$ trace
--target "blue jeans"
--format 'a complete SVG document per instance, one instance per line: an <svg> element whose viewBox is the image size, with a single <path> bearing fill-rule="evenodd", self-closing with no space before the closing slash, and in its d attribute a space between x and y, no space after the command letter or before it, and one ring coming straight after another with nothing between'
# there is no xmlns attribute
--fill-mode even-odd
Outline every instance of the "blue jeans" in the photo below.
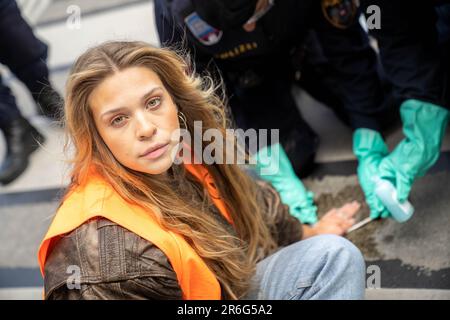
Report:
<svg viewBox="0 0 450 320"><path fill-rule="evenodd" d="M361 253L351 242L342 237L331 235L321 235L297 242L281 249L258 263L256 273L252 279L251 289L245 299L263 300L267 299L276 300L281 299L288 300L325 299L363 299L365 290L365 263Z"/></svg>

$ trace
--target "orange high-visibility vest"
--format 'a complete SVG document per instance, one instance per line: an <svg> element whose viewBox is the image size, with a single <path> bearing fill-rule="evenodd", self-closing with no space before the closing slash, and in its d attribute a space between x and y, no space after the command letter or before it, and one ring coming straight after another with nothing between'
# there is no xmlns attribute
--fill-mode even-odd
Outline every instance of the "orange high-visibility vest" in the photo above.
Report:
<svg viewBox="0 0 450 320"><path fill-rule="evenodd" d="M97 174L92 174L84 185L76 188L68 195L58 210L39 249L38 257L41 273L45 278L44 269L45 263L53 244L57 241L59 237L74 230L92 218L103 217L112 221L156 245L168 258L177 276L178 281L183 294L183 299L221 299L221 290L220 285L214 274L181 235L163 228L154 218L152 213L139 206L128 203L103 179ZM212 179L206 168L200 165L192 164L185 164L186 169L190 172L205 185L215 205L228 221L233 223L227 211L226 205L220 197Z"/></svg>

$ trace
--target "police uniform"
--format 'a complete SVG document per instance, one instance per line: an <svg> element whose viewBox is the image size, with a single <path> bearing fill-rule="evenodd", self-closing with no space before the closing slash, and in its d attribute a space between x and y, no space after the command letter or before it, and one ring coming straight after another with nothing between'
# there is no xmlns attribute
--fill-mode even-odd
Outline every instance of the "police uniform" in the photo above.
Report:
<svg viewBox="0 0 450 320"><path fill-rule="evenodd" d="M317 99L335 110L338 116L353 128L365 127L379 130L381 119L387 119L392 104L385 102L383 88L378 76L376 54L369 45L367 36L357 21L358 12L354 3L349 0L292 0L276 1L273 7L257 22L254 31L246 32L241 25L222 30L214 25L220 18L220 11L215 18L202 16L192 0L155 0L156 23L162 46L186 45L194 55L197 71L219 69L230 97L229 102L237 126L242 128L269 129L280 128L280 139L298 175L302 176L313 158L318 144L317 136L302 118L291 92L291 85L296 81Z"/></svg>
<svg viewBox="0 0 450 320"><path fill-rule="evenodd" d="M369 5L376 5L380 10L380 29L370 29L370 33L377 39L380 50L380 56L383 67L388 79L393 83L395 97L399 100L416 99L432 103L449 109L450 88L449 83L450 67L450 1L441 1L421 0L417 1L361 0L362 9L366 12Z"/></svg>
<svg viewBox="0 0 450 320"><path fill-rule="evenodd" d="M3 0L0 4L0 63L7 66L18 79L23 82L32 94L35 101L46 83L48 85L48 69L46 64L47 54L47 45L35 37L30 27L22 17L15 1L11 0ZM10 91L1 81L0 76L0 125L3 129L13 120L19 117L20 113L15 102L15 100Z"/></svg>
<svg viewBox="0 0 450 320"><path fill-rule="evenodd" d="M15 1L11 0L1 0L0 5L0 63L8 67L15 76L28 88L34 99L41 107L41 112L54 115L56 110L60 105L60 96L49 86L48 77L48 69L46 64L47 52L47 45L35 37L30 27L23 18ZM0 74L0 128L4 135L6 143L6 155L0 166L0 183L7 184L16 179L28 166L28 157L45 139L21 114L14 97L8 86L3 83Z"/></svg>

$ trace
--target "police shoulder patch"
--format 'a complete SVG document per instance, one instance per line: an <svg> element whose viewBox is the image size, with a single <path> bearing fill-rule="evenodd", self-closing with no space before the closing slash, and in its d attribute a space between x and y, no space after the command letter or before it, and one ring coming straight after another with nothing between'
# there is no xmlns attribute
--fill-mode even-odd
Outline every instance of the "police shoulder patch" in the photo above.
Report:
<svg viewBox="0 0 450 320"><path fill-rule="evenodd" d="M349 27L354 21L356 16L357 8L354 0L321 0L321 5L324 16L327 20L329 22L334 26L341 29L345 29Z"/></svg>
<svg viewBox="0 0 450 320"><path fill-rule="evenodd" d="M215 44L219 42L222 36L222 31L215 28L208 24L203 20L199 16L195 11L187 16L184 20L185 24L196 39L200 41L203 45L210 46Z"/></svg>

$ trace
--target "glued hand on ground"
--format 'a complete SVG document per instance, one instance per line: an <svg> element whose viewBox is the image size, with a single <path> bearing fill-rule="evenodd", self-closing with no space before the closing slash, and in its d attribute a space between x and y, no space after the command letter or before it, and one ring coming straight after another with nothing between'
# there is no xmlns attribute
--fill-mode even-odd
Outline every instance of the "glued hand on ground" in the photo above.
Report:
<svg viewBox="0 0 450 320"><path fill-rule="evenodd" d="M312 228L315 234L329 234L344 235L349 228L355 224L355 216L361 206L359 202L355 201L346 204L339 208L334 208L327 212Z"/></svg>

